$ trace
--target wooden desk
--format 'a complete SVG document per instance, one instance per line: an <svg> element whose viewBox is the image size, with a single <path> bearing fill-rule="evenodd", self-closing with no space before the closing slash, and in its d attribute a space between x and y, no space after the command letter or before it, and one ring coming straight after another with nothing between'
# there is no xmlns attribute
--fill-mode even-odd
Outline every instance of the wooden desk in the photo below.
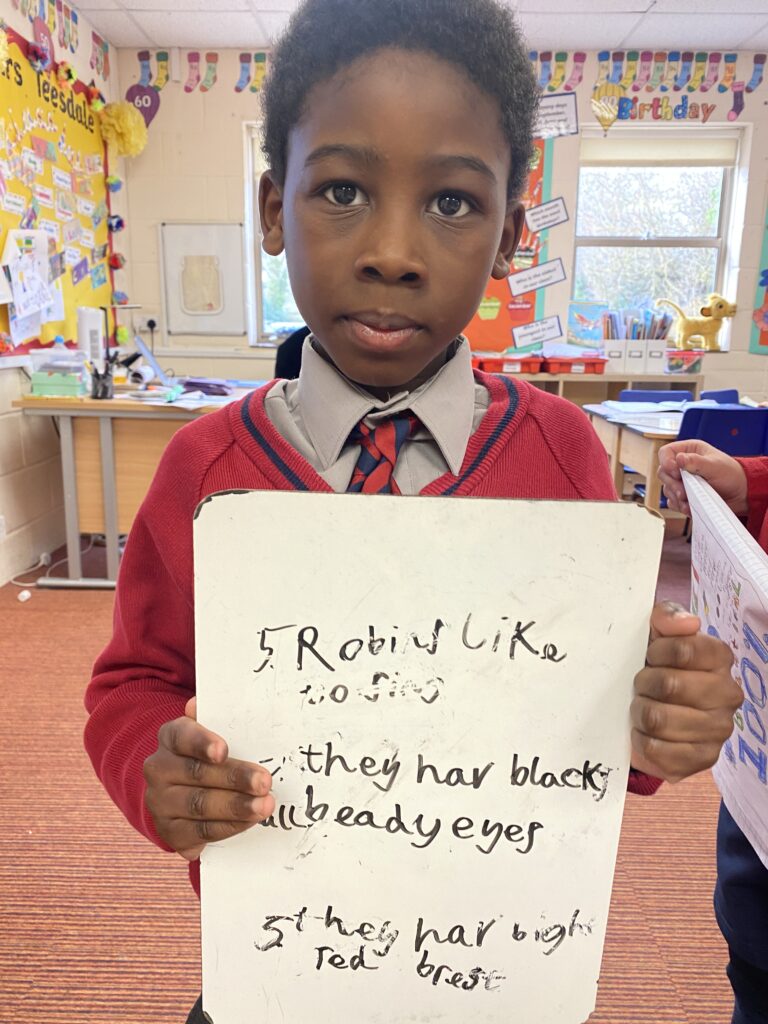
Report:
<svg viewBox="0 0 768 1024"><path fill-rule="evenodd" d="M65 398L26 396L14 403L26 415L49 416L58 419L60 432L68 567L67 578L42 577L37 585L52 587L114 588L118 572L120 535L128 533L164 450L173 434L192 419L220 408L220 404L207 405L195 410L180 409L172 404L149 405L127 398L98 401L90 398ZM107 578L83 578L80 545L80 533L103 533L106 540Z"/></svg>
<svg viewBox="0 0 768 1024"><path fill-rule="evenodd" d="M624 466L631 466L634 471L645 477L646 487L644 505L658 512L661 498L661 484L657 476L658 452L663 445L676 438L678 430L673 428L653 427L628 423L619 423L609 418L610 413L588 406L587 411L593 426L608 454L612 473L617 492L620 497L623 491Z"/></svg>

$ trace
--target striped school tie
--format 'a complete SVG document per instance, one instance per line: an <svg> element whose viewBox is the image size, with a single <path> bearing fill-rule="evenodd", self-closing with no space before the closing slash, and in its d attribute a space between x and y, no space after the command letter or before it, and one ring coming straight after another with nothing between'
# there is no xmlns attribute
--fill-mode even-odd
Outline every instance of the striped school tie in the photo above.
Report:
<svg viewBox="0 0 768 1024"><path fill-rule="evenodd" d="M348 487L347 492L373 494L401 494L400 490L392 475L402 444L413 435L419 424L417 417L411 411L402 414L382 420L373 428L368 427L362 420L349 435L348 443L361 446L359 458Z"/></svg>

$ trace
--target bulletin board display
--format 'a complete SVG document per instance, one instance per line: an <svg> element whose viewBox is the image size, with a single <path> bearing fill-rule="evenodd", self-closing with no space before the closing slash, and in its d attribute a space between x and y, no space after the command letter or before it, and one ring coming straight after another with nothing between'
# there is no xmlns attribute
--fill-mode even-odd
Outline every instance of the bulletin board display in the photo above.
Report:
<svg viewBox="0 0 768 1024"><path fill-rule="evenodd" d="M0 331L10 335L11 344L17 348L38 340L47 345L59 334L68 340L77 338L77 306L108 307L112 301L112 285L109 268L108 195L106 184L106 153L96 113L92 110L82 82L66 87L58 82L54 66L47 72L37 72L27 60L27 43L15 33L8 31L8 59L0 65L0 86L4 100L0 113L0 256L8 241L8 233L20 230L46 233L48 245L48 283L52 300L50 306L31 316L17 317L14 303L0 305Z"/></svg>
<svg viewBox="0 0 768 1024"><path fill-rule="evenodd" d="M543 318L544 290L540 288L514 295L509 279L489 281L480 307L465 331L473 351L482 352L526 351L540 349L539 344L519 345L515 337L514 330ZM525 192L520 198L527 211L538 207L550 200L553 146L553 140L536 139ZM529 270L547 261L547 230L533 230L527 222L510 268L511 274Z"/></svg>

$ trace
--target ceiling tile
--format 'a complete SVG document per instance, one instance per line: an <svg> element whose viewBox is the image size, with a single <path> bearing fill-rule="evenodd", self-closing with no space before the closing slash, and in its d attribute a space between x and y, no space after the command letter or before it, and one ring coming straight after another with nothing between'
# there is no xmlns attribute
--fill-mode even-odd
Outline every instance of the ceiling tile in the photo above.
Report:
<svg viewBox="0 0 768 1024"><path fill-rule="evenodd" d="M285 27L292 12L287 11L279 12L270 12L260 13L258 16L259 21L262 25L267 37L267 41L271 42L282 32Z"/></svg>
<svg viewBox="0 0 768 1024"><path fill-rule="evenodd" d="M136 47L149 45L154 41L140 29L128 14L122 11L108 10L88 10L88 19L99 34L103 36L113 47Z"/></svg>
<svg viewBox="0 0 768 1024"><path fill-rule="evenodd" d="M584 18L579 15L525 13L521 11L520 20L528 44L534 48L556 49L561 47L568 50L613 48L619 45L624 37L632 30L641 15L606 13L597 18Z"/></svg>
<svg viewBox="0 0 768 1024"><path fill-rule="evenodd" d="M763 28L753 35L743 40L742 45L745 49L754 50L768 50L768 22L763 27Z"/></svg>
<svg viewBox="0 0 768 1024"><path fill-rule="evenodd" d="M196 12L201 11L208 12L212 18L217 17L222 12L243 12L252 10L247 0L120 0L120 6L126 10L136 12L142 11L147 12L168 11L177 12L183 16L188 12Z"/></svg>
<svg viewBox="0 0 768 1024"><path fill-rule="evenodd" d="M678 14L657 14L655 8L652 13L645 15L623 41L623 45L638 47L670 47L690 49L735 49L748 37L759 31L765 25L766 15L731 14L721 17L704 18Z"/></svg>
<svg viewBox="0 0 768 1024"><path fill-rule="evenodd" d="M623 0L619 3L610 4L607 0L577 0L576 4L573 0L528 0L518 0L517 9L522 13L538 13L545 14L558 13L575 14L574 7L578 6L578 15L591 14L603 14L608 7L613 14L642 13L653 7L653 0Z"/></svg>
<svg viewBox="0 0 768 1024"><path fill-rule="evenodd" d="M77 6L77 10L83 12L87 12L99 10L116 10L120 9L120 4L114 0L83 0L83 2L78 2Z"/></svg>
<svg viewBox="0 0 768 1024"><path fill-rule="evenodd" d="M250 7L255 13L270 12L291 12L298 7L300 0L249 0Z"/></svg>
<svg viewBox="0 0 768 1024"><path fill-rule="evenodd" d="M177 12L160 12L134 11L133 16L144 31L152 40L154 45L168 47L218 47L222 48L263 45L266 41L254 15L249 12L219 12L214 15L201 11L184 12L182 16Z"/></svg>
<svg viewBox="0 0 768 1024"><path fill-rule="evenodd" d="M723 0L657 0L653 8L653 13L689 13L698 16L702 14L713 14L726 20L735 14L754 14L766 17L766 0L729 0L727 12Z"/></svg>

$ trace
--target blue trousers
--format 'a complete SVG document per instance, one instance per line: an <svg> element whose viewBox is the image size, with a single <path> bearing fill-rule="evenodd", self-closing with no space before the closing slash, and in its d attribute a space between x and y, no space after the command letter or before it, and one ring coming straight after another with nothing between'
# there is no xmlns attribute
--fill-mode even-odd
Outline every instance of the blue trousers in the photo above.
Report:
<svg viewBox="0 0 768 1024"><path fill-rule="evenodd" d="M735 1008L731 1024L768 1024L768 971L762 970L743 960L730 949L730 962L727 968L727 973L733 989L735 998Z"/></svg>

